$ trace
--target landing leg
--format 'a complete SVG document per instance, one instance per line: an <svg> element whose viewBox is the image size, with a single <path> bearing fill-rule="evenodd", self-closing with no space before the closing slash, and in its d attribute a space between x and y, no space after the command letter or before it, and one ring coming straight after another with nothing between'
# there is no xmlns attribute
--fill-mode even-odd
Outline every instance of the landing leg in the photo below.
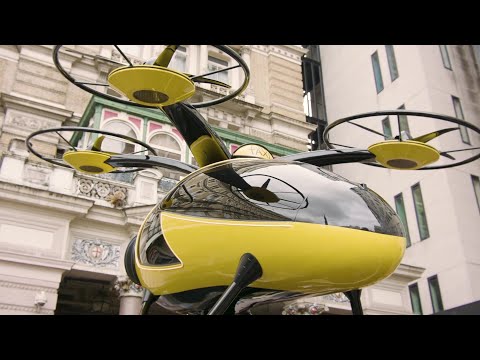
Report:
<svg viewBox="0 0 480 360"><path fill-rule="evenodd" d="M234 280L231 285L227 288L223 294L208 313L208 315L220 315L224 314L231 304L243 289L253 282L261 277L263 273L260 265L257 259L252 254L246 253L241 257Z"/></svg>
<svg viewBox="0 0 480 360"><path fill-rule="evenodd" d="M361 289L358 289L354 290L348 291L344 293L349 300L350 300L352 312L353 315L363 315L363 310L360 297L361 295Z"/></svg>
<svg viewBox="0 0 480 360"><path fill-rule="evenodd" d="M140 315L147 315L151 305L159 298L159 296L153 295L149 290L145 289L145 293L143 299Z"/></svg>

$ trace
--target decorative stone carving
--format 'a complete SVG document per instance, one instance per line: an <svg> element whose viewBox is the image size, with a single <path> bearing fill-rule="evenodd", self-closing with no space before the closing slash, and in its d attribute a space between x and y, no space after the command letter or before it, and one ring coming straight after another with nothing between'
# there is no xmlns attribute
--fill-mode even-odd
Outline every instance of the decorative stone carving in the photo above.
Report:
<svg viewBox="0 0 480 360"><path fill-rule="evenodd" d="M330 294L321 296L321 299L326 301L330 301L340 303L349 302L348 298L342 293L333 293L335 294Z"/></svg>
<svg viewBox="0 0 480 360"><path fill-rule="evenodd" d="M124 206L127 202L128 191L126 187L124 187L100 181L96 179L77 178L77 189L76 194L82 195L96 199L99 199L111 202L115 207L120 207Z"/></svg>
<svg viewBox="0 0 480 360"><path fill-rule="evenodd" d="M118 263L120 255L120 248L118 245L114 245L102 242L99 240L82 240L78 239L74 241L72 248L72 259L76 262L91 265L95 267L118 267Z"/></svg>
<svg viewBox="0 0 480 360"><path fill-rule="evenodd" d="M117 292L118 292L120 297L125 296L137 296L141 297L143 296L143 292L144 288L139 285L134 283L126 276L118 276L117 280L115 282L114 287Z"/></svg>
<svg viewBox="0 0 480 360"><path fill-rule="evenodd" d="M57 126L58 122L51 121L20 115L16 115L14 116L7 116L5 123L21 129L28 129L34 131L45 129Z"/></svg>
<svg viewBox="0 0 480 360"><path fill-rule="evenodd" d="M324 312L329 310L325 304L313 303L301 302L297 302L299 303L294 303L286 306L282 312L282 315L319 315Z"/></svg>
<svg viewBox="0 0 480 360"><path fill-rule="evenodd" d="M128 64L124 57L115 49L113 49L112 52L112 60L120 62L126 64L124 65L128 65ZM138 59L132 56L127 55L127 56L132 64L135 65L142 65L144 61L140 59Z"/></svg>

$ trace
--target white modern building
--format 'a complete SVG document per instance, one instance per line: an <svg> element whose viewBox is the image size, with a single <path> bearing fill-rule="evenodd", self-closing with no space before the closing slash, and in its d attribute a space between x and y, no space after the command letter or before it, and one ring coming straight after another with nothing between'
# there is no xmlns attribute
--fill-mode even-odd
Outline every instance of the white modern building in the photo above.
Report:
<svg viewBox="0 0 480 360"><path fill-rule="evenodd" d="M182 138L162 112L119 103L89 94L69 82L57 71L52 60L53 45L0 45L0 314L137 314L143 290L126 278L122 260L125 248L154 204L163 197L177 179L169 171L149 170L135 174L91 176L67 168L55 167L34 157L25 147L25 138L34 131L54 127L79 125L118 132L149 143L162 155L190 163L194 161ZM306 150L309 135L318 127L304 115L302 71L302 57L307 51L300 46L280 45L239 45L233 47L251 68L251 80L247 90L232 101L199 110L232 151L243 143L254 142L265 145L276 157ZM420 277L426 267L430 277L432 264L445 265L441 255L452 261L455 253L459 264L437 272L443 292L444 277L453 276L466 284L458 298L443 296L444 305L453 306L475 298L469 284L469 270L465 256L473 254L463 250L440 249L431 260L410 253L418 242L412 230L412 247L402 263L391 277L365 290L362 295L365 314L412 314L408 285ZM361 57L353 63L340 47L322 48L322 62L333 71L324 73L329 119L374 108L379 95L374 92L371 106L354 97L355 87L347 94L341 90L349 85L346 71L338 66L364 66ZM444 201L425 203L432 238L420 245L433 243L433 236L444 232L443 225L455 224L450 236L440 238L446 244L473 243L473 230L459 230L460 225L475 228L476 204L466 209L473 196L466 185L452 175L452 179L461 183L464 199L452 194ZM123 61L120 53L112 46L89 45L60 50L59 60L68 73L83 82L103 82L115 65L110 60ZM178 49L171 67L192 74L200 74L230 66L230 59L213 47L205 45L185 45ZM283 304L267 307L262 313L301 313L316 303L328 313L349 313L348 301L340 295L331 295L299 304ZM393 196L403 191L407 209L410 199L405 191L418 173L398 184L398 191L376 183L374 174L388 171L358 166L362 179L393 202ZM133 63L141 63L162 51L163 47L154 45L127 45L122 47ZM34 144L51 157L61 157L64 148L58 138L45 135ZM205 83L198 88L193 101L206 101L226 94L224 89ZM234 89L243 81L242 73L237 69L228 73L216 73L218 80L228 82ZM445 218L458 216L464 209L472 219L446 223ZM436 223L441 231L434 228L429 207L442 214ZM423 277L419 284L425 313L427 308L425 288ZM360 93L369 93L372 82L371 78L363 84ZM472 111L466 99L462 104L467 119ZM422 190L426 202L430 195L422 177ZM397 53L401 80L403 75L403 58ZM407 211L410 228L415 228L412 213ZM354 54L368 52L370 48L354 49ZM447 175L434 175L442 176L445 183L452 181ZM338 168L339 172L347 174L349 168ZM358 179L354 169L348 176ZM452 55L453 67L460 66ZM464 174L454 171L439 174ZM472 234L470 239L457 234ZM389 98L391 102L396 101L393 94Z"/></svg>
<svg viewBox="0 0 480 360"><path fill-rule="evenodd" d="M335 172L353 180L364 183L384 197L403 218L409 235L409 245L402 263L425 269L420 279L412 281L409 286L414 313L431 314L480 300L480 160L449 169L416 171L393 170L358 164L345 164L332 166ZM462 45L370 45L342 46L320 45L320 52L326 113L329 124L338 119L361 113L402 108L454 116L480 127L480 55L478 46ZM480 136L470 129L453 124L422 117L381 116L352 121L377 131L380 135L347 123L331 130L330 142L362 148L384 140L380 134L398 136L398 127L409 131L413 137L444 128L458 128L428 143L442 151L461 149L473 149L467 151L451 153L457 160L479 154ZM452 163L451 159L442 156L436 165Z"/></svg>

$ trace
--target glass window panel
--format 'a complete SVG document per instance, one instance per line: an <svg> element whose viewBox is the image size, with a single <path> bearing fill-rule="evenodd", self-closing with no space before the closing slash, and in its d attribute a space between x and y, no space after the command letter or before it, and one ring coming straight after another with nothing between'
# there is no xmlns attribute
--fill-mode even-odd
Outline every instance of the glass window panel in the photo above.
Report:
<svg viewBox="0 0 480 360"><path fill-rule="evenodd" d="M420 237L421 240L426 240L429 236L429 232L424 204L421 191L420 184L415 184L417 185L412 186L412 191L417 220Z"/></svg>
<svg viewBox="0 0 480 360"><path fill-rule="evenodd" d="M430 289L430 293L432 304L433 312L436 313L444 310L443 305L440 289L438 278L437 276L433 276L428 279L429 289Z"/></svg>
<svg viewBox="0 0 480 360"><path fill-rule="evenodd" d="M404 227L406 238L407 247L411 246L411 241L409 235L409 231L408 226L405 209L403 197L402 193L399 194L394 197L395 201L396 211L400 218Z"/></svg>
<svg viewBox="0 0 480 360"><path fill-rule="evenodd" d="M391 79L391 81L393 81L398 78L399 75L395 56L394 51L393 45L386 45L385 44L386 48L387 59L389 67Z"/></svg>
<svg viewBox="0 0 480 360"><path fill-rule="evenodd" d="M102 143L101 147L102 151L111 152L122 154L126 154L130 153L135 152L135 144L124 140L110 138L107 134ZM120 121L109 121L103 128L103 130L128 136L136 139L135 131L128 125L124 122Z"/></svg>
<svg viewBox="0 0 480 360"><path fill-rule="evenodd" d="M463 110L459 98L452 96L452 100L455 112L456 117L459 119L464 120ZM460 134L461 136L462 142L470 145L471 143L469 137L468 130L465 126L459 125Z"/></svg>
<svg viewBox="0 0 480 360"><path fill-rule="evenodd" d="M472 175L472 181L476 198L477 204L480 211L480 180L478 176Z"/></svg>
<svg viewBox="0 0 480 360"><path fill-rule="evenodd" d="M385 139L390 139L394 136L392 136L392 131L390 122L389 117L387 117L382 120L383 134L385 135Z"/></svg>
<svg viewBox="0 0 480 360"><path fill-rule="evenodd" d="M383 89L384 88L382 76L380 66L378 54L376 51L371 57L375 81L376 89L377 93L380 93Z"/></svg>
<svg viewBox="0 0 480 360"><path fill-rule="evenodd" d="M406 115L399 115L398 118L400 130L400 132L403 131L407 131L405 132L410 133L408 121L408 119ZM398 109L405 109L405 105L401 105Z"/></svg>
<svg viewBox="0 0 480 360"><path fill-rule="evenodd" d="M423 313L422 309L420 296L418 286L418 284L413 284L409 286L410 297L412 306L412 310L414 314L418 315L422 315Z"/></svg>
<svg viewBox="0 0 480 360"><path fill-rule="evenodd" d="M447 46L445 45L439 45L440 50L443 63L445 68L452 70L451 62L450 61Z"/></svg>
<svg viewBox="0 0 480 360"><path fill-rule="evenodd" d="M211 56L208 56L208 72L216 71L228 67L228 62L224 60ZM207 76L207 78L209 78L226 83L228 83L228 73L226 70L225 72L221 72Z"/></svg>

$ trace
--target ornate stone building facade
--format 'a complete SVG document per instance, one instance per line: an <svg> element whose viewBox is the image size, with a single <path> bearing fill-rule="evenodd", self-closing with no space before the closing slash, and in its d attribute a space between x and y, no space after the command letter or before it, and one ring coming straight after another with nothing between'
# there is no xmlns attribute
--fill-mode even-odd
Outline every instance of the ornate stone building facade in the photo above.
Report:
<svg viewBox="0 0 480 360"><path fill-rule="evenodd" d="M85 126L122 133L146 142L158 150L159 154L194 164L192 155L177 131L161 111L130 106L93 96L70 83L57 71L52 60L52 45L0 45L0 314L75 314L79 313L120 314L138 314L142 291L125 277L123 254L130 239L134 236L147 213L166 193L178 179L167 171L149 170L134 174L92 176L48 164L31 155L26 149L24 141L35 130L63 126ZM252 142L263 144L275 155L285 155L306 150L308 135L317 128L304 119L301 59L306 50L298 46L241 45L233 47L251 68L251 81L246 91L232 101L200 110L232 151L242 144ZM365 313L411 313L406 284L417 278L423 269L401 265L389 279L366 290L363 295ZM71 46L71 51L62 51L59 58L68 73L86 81L104 81L112 66L108 59L122 61L120 54L111 46ZM173 67L192 74L204 73L229 63L224 54L207 45L183 46L173 60ZM344 298L332 296L312 299L311 312L349 313ZM129 46L124 49L134 62L140 63L162 50L162 46ZM206 101L223 94L225 90L214 85L201 84L194 100ZM52 156L60 156L62 149L57 139L45 135L37 145ZM235 88L243 79L238 68L224 77ZM275 311L291 313L303 307L285 304L286 308Z"/></svg>

